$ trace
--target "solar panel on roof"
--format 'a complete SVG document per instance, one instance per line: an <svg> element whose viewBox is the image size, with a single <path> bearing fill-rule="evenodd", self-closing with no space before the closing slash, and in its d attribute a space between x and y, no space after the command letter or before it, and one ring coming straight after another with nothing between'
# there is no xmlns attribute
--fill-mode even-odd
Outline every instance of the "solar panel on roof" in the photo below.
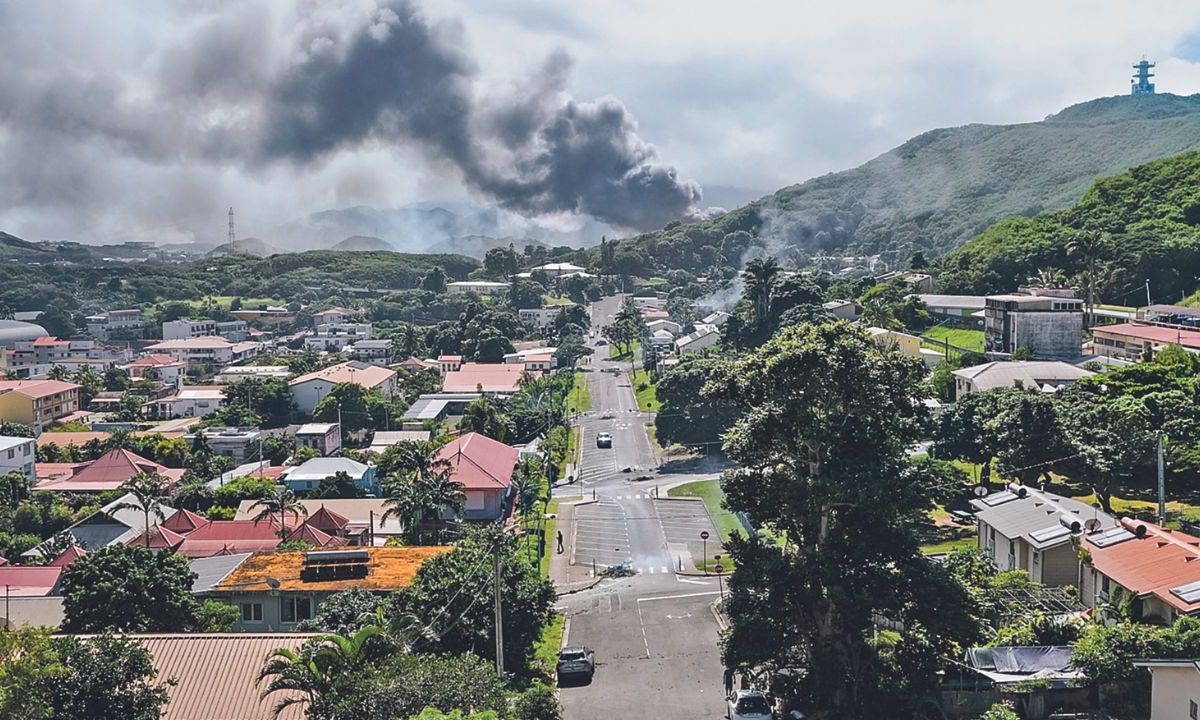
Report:
<svg viewBox="0 0 1200 720"><path fill-rule="evenodd" d="M1070 529L1060 524L1032 532L1029 534L1036 542L1043 543L1061 537L1066 537L1071 534Z"/></svg>
<svg viewBox="0 0 1200 720"><path fill-rule="evenodd" d="M1175 595L1185 602L1190 603L1200 602L1200 581L1190 583L1171 589L1171 593Z"/></svg>
<svg viewBox="0 0 1200 720"><path fill-rule="evenodd" d="M1089 538L1092 543L1098 547L1103 548L1109 547L1120 543L1135 537L1132 533L1122 527L1118 527L1109 530Z"/></svg>
<svg viewBox="0 0 1200 720"><path fill-rule="evenodd" d="M1009 501L1017 499L1017 495L1008 491L1004 491L993 495L986 496L981 499L982 503L990 507L994 507Z"/></svg>

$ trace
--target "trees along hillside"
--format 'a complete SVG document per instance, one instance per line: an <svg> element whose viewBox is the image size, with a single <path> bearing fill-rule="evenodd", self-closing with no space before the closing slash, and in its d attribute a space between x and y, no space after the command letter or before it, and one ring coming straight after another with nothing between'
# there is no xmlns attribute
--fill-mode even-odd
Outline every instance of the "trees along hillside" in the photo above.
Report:
<svg viewBox="0 0 1200 720"><path fill-rule="evenodd" d="M904 717L935 696L941 658L955 653L954 641L971 638L976 627L965 588L947 572L921 557L916 529L932 506L933 481L909 461L905 451L918 439L923 410L917 387L923 371L915 362L880 348L861 329L841 322L787 327L758 350L718 369L705 391L738 407L742 414L725 437L725 451L743 470L727 472L722 481L729 509L746 513L755 525L787 536L787 549L764 537L732 538L727 546L737 569L730 580L727 607L731 624L722 649L727 667L803 668L791 693L806 707L822 708L833 717ZM882 616L904 629L877 633L874 621Z"/></svg>

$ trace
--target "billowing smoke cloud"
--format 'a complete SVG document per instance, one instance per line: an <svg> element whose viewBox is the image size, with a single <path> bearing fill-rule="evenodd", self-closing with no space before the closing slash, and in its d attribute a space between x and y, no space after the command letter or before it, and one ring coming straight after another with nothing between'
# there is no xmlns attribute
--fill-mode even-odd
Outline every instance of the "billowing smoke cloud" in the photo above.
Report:
<svg viewBox="0 0 1200 720"><path fill-rule="evenodd" d="M108 173L90 165L106 155L154 186L166 180L196 190L183 168L202 167L227 179L230 172L272 178L285 171L301 174L334 165L344 154L390 148L414 151L505 208L527 215L579 213L627 230L653 229L675 219L699 217L700 188L656 160L655 149L639 136L636 120L617 99L580 102L567 92L571 61L564 53L552 54L527 77L500 91L485 87L458 22L430 22L410 0L384 0L331 6L307 2L281 11L273 4L210 5L205 11L164 12L172 26L153 50L107 74L105 53L117 52L95 27L96 38L79 28L56 39L83 45L63 54L46 52L44 33L54 33L50 15L29 3L0 6L0 22L17 40L0 51L0 61L21 71L0 76L0 185L0 209L55 207L71 201L77 209L113 202L105 187ZM47 153L72 175L68 183L41 168L45 181L29 184L29 168Z"/></svg>

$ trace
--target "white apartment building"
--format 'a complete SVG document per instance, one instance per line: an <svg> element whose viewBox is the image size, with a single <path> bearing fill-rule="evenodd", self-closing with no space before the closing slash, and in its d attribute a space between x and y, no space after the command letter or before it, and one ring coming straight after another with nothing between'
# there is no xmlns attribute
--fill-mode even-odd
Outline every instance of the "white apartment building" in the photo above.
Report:
<svg viewBox="0 0 1200 720"><path fill-rule="evenodd" d="M253 342L243 342L233 343L221 336L169 340L152 345L147 348L149 353L164 354L182 362L212 365L217 364L224 365L244 360L257 355L261 345Z"/></svg>
<svg viewBox="0 0 1200 720"><path fill-rule="evenodd" d="M372 339L372 325L368 323L339 323L319 325L314 334L304 338L305 349L322 350L333 352L338 352L358 342Z"/></svg>
<svg viewBox="0 0 1200 720"><path fill-rule="evenodd" d="M98 340L108 340L115 336L130 338L140 337L144 328L144 321L141 309L122 309L108 311L96 315L88 316L85 320L88 335Z"/></svg>
<svg viewBox="0 0 1200 720"><path fill-rule="evenodd" d="M209 319L193 319L184 317L173 321L164 322L162 327L163 341L184 340L195 338L214 336L220 336L231 342L244 342L248 336L248 327L246 322L239 320L220 322Z"/></svg>
<svg viewBox="0 0 1200 720"><path fill-rule="evenodd" d="M16 472L21 473L31 485L36 479L35 467L36 459L36 445L34 439L18 437L0 436L0 477Z"/></svg>
<svg viewBox="0 0 1200 720"><path fill-rule="evenodd" d="M540 329L552 323L557 316L563 311L564 305L554 305L540 308L533 308L519 309L518 314L520 321L526 324Z"/></svg>

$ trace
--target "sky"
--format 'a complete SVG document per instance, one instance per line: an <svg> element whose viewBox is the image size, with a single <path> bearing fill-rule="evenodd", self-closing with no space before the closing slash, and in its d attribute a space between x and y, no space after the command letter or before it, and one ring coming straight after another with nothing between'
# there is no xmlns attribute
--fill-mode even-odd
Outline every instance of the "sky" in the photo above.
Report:
<svg viewBox="0 0 1200 720"><path fill-rule="evenodd" d="M542 223L564 227L590 216L628 233L716 213L702 188L728 186L766 191L858 165L927 129L971 123L1033 122L1076 102L1128 92L1130 65L1144 56L1157 62L1159 92L1200 92L1200 2L964 2L957 0L810 2L686 0L437 0L74 2L0 3L0 65L0 229L32 240L217 242L224 233L226 210L235 205L241 231L250 236L319 210L362 205L384 208L431 201L466 201L502 207Z"/></svg>

